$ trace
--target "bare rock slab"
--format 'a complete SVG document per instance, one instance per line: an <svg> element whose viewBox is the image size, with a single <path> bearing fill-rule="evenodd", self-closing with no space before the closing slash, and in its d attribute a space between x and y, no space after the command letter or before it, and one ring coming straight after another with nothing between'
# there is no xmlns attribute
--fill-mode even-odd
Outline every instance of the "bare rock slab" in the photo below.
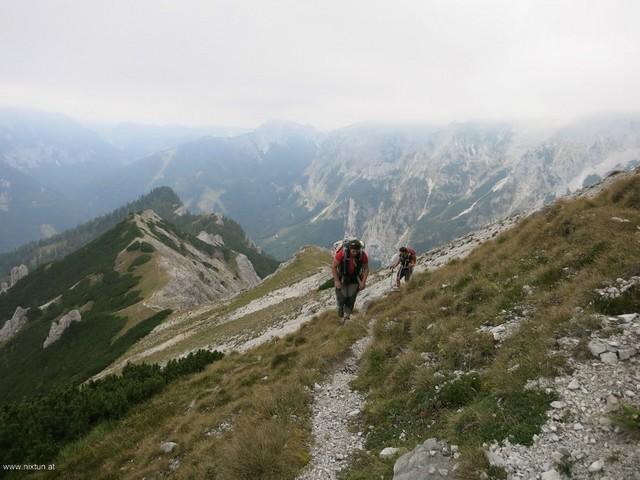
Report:
<svg viewBox="0 0 640 480"><path fill-rule="evenodd" d="M430 438L410 452L403 455L397 460L394 466L394 473L393 480L415 480L453 478L452 474L455 469L454 461L452 457L443 453L450 451L447 444L434 438Z"/></svg>

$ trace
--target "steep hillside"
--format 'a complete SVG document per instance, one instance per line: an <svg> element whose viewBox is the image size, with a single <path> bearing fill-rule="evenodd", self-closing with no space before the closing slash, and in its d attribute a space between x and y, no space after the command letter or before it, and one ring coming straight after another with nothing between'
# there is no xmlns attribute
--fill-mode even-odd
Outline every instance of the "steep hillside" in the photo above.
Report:
<svg viewBox="0 0 640 480"><path fill-rule="evenodd" d="M366 479L410 475L414 478L432 474L470 478L550 478L590 478L604 474L611 478L633 478L638 470L637 443L631 429L638 429L638 345L640 338L640 269L640 174L619 176L600 194L556 203L506 229L508 222L420 257L420 273L398 293L389 293L389 272L376 273L358 301L361 310L352 321L341 327L332 308L332 292L299 284L317 273L311 285L321 285L328 264L319 256L315 267L295 270L313 250L308 249L253 291L248 291L217 311L206 305L163 325L122 358L163 360L202 346L226 345L245 353L233 354L186 381L167 390L114 425L100 429L65 449L56 460L55 478L138 478L147 477L243 479L334 478ZM272 328L304 318L308 321L298 330ZM296 295L283 299L290 291L307 292L299 301ZM254 336L255 325L267 327L264 335ZM175 444L171 450L159 450L167 440Z"/></svg>
<svg viewBox="0 0 640 480"><path fill-rule="evenodd" d="M202 235L202 232L217 236L214 243L223 244L236 251L245 255L250 259L259 275L263 277L274 271L278 264L275 260L265 255L248 239L240 226L231 219L214 215L202 216L189 214L176 194L168 187L158 187L137 200L115 210L108 214L52 237L25 245L10 253L0 254L0 278L7 275L14 266L24 264L31 270L44 263L59 259L81 247L105 232L127 217L131 213L151 209L170 222L178 226L182 230L195 236Z"/></svg>
<svg viewBox="0 0 640 480"><path fill-rule="evenodd" d="M260 280L248 258L224 245L222 241L208 243L178 229L149 209L141 214L133 214L97 239L61 260L41 266L0 296L0 318L2 322L0 333L0 401L4 402L47 390L54 384L62 382L79 382L97 373L121 355L135 342L147 334L173 311L179 311L204 302L227 298L246 288L256 285Z"/></svg>
<svg viewBox="0 0 640 480"><path fill-rule="evenodd" d="M97 218L71 229L42 240L24 245L9 253L0 254L0 278L6 276L12 267L23 264L32 270L44 263L59 259L76 250L107 231L126 218L130 213L142 211L146 209L152 209L164 218L171 218L175 216L173 212L182 205L176 194L169 187L158 187L135 201L113 211L106 215ZM51 201L50 208L60 210L60 214L64 214L64 209L56 202ZM6 234L10 234L11 224L7 224Z"/></svg>

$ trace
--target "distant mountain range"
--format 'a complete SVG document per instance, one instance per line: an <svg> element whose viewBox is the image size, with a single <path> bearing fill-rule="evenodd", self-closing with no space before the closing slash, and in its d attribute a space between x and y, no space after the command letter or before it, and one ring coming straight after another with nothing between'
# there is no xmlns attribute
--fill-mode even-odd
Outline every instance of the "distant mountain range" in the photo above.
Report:
<svg viewBox="0 0 640 480"><path fill-rule="evenodd" d="M21 198L15 174L16 162L0 161L0 220L9 227L0 237L0 251L78 223L79 210L103 213L165 184L173 188L190 211L201 213L219 212L235 219L260 246L279 259L286 259L303 244L329 245L346 234L363 237L373 258L387 260L400 244L411 244L420 252L510 213L533 209L563 194L599 179L614 169L630 169L640 164L640 117L598 117L559 128L535 129L504 123L469 123L435 127L362 124L323 133L311 127L285 122L269 122L253 131L233 136L204 136L157 151L133 162L120 155L98 179L68 174L65 182L39 189L43 176L36 165L21 182L24 198L21 204L15 200ZM103 140L114 149L116 143Z"/></svg>
<svg viewBox="0 0 640 480"><path fill-rule="evenodd" d="M118 198L108 191L100 197L100 186L106 178L117 178L125 165L160 150L207 135L230 135L240 133L244 130L230 127L187 128L183 127L135 125L131 124L87 126L63 115L30 110L0 109L0 223L3 227L0 233L0 252L9 251L26 242L46 238L116 208L147 192L141 187Z"/></svg>

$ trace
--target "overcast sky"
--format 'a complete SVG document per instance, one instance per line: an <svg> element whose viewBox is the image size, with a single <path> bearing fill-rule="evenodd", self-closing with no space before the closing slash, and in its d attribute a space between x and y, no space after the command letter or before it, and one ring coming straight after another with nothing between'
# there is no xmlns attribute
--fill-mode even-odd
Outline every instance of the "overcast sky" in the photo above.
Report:
<svg viewBox="0 0 640 480"><path fill-rule="evenodd" d="M94 119L165 123L253 126L272 118L292 120L328 129L360 121L439 123L483 119L564 119L600 112L640 112L640 1L596 0L554 1L357 0L179 0L171 1L149 0L0 0L0 105L34 107Z"/></svg>

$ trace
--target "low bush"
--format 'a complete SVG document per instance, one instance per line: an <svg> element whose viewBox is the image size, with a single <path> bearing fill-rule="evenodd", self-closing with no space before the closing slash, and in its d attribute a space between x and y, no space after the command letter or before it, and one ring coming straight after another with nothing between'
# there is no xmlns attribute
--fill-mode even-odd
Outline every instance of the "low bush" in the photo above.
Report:
<svg viewBox="0 0 640 480"><path fill-rule="evenodd" d="M56 386L46 395L5 405L0 411L0 464L45 463L53 458L64 445L82 436L99 423L121 418L135 405L146 400L164 389L167 384L183 376L203 370L205 366L222 358L223 353L200 350L178 360L172 360L163 368L156 364L126 365L120 376L110 375L101 380L93 381L81 386L76 385Z"/></svg>

